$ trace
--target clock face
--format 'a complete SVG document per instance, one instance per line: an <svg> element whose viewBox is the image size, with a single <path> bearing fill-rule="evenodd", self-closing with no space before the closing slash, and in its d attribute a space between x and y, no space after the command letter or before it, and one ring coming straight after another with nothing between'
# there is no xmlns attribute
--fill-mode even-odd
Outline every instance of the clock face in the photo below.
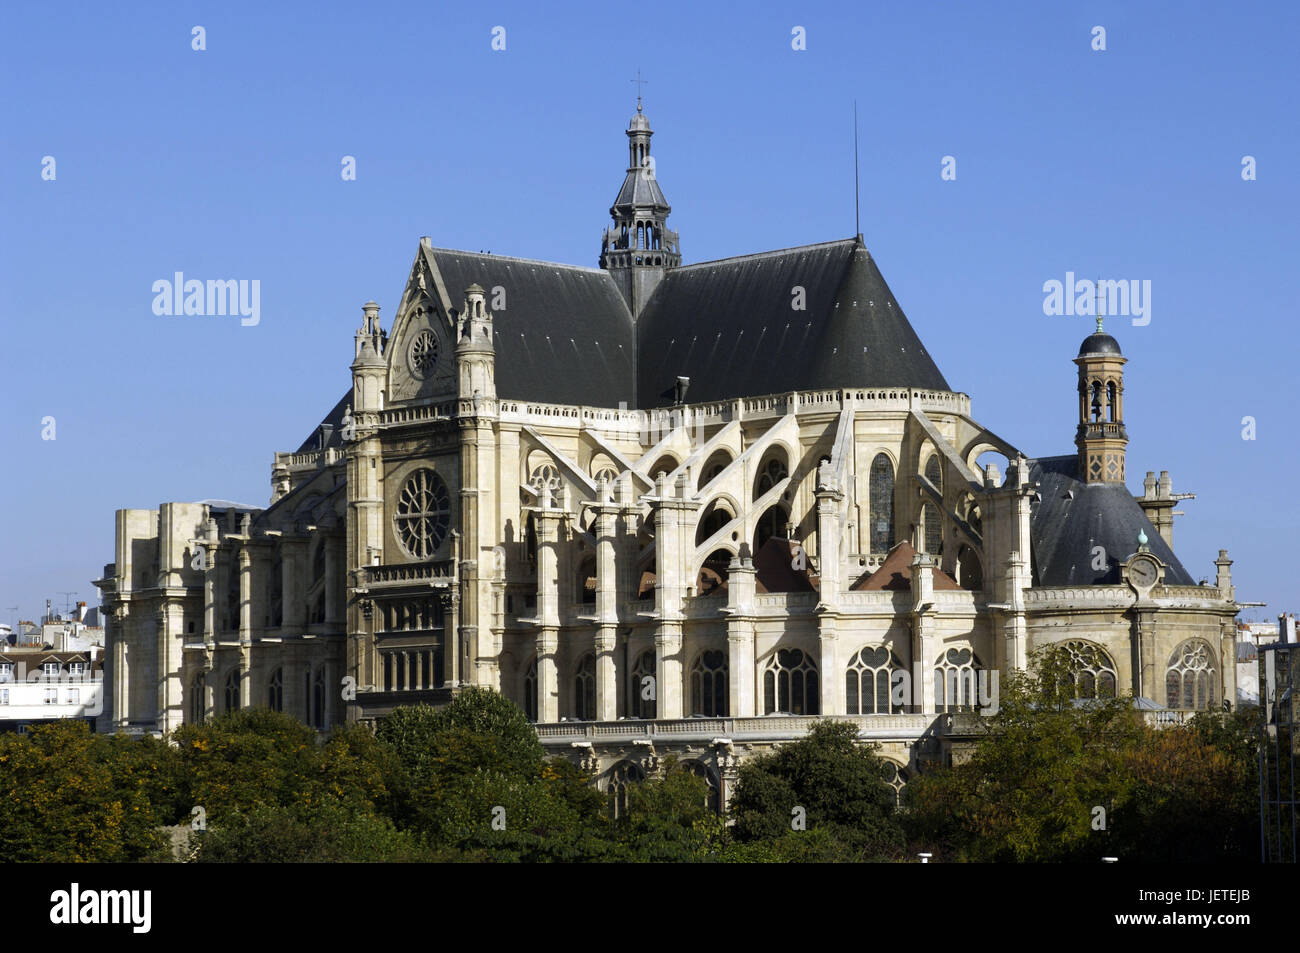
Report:
<svg viewBox="0 0 1300 953"><path fill-rule="evenodd" d="M1130 563L1128 574L1130 579L1134 584L1144 588L1154 585L1158 577L1158 567L1155 562L1148 558L1137 558Z"/></svg>

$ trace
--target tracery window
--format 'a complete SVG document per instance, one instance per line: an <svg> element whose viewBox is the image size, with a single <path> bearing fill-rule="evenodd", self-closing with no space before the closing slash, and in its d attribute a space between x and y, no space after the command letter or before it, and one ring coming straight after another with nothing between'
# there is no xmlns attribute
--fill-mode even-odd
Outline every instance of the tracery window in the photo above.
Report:
<svg viewBox="0 0 1300 953"><path fill-rule="evenodd" d="M978 673L985 668L970 648L950 648L935 661L934 680L936 712L950 712L974 710L978 704Z"/></svg>
<svg viewBox="0 0 1300 953"><path fill-rule="evenodd" d="M1117 681L1115 666L1108 653L1099 647L1081 640L1072 640L1062 644L1066 655L1076 698L1115 697Z"/></svg>
<svg viewBox="0 0 1300 953"><path fill-rule="evenodd" d="M529 721L536 722L538 718L538 664L535 655L524 674L523 683L523 709Z"/></svg>
<svg viewBox="0 0 1300 953"><path fill-rule="evenodd" d="M610 769L607 778L606 789L610 813L613 818L617 819L626 815L628 808L628 793L631 785L643 780L644 774L637 765L629 761L621 761Z"/></svg>
<svg viewBox="0 0 1300 953"><path fill-rule="evenodd" d="M1217 690L1217 672L1213 650L1209 644L1199 639L1190 639L1180 644L1169 659L1166 677L1166 707L1171 709L1206 710L1215 706Z"/></svg>
<svg viewBox="0 0 1300 953"><path fill-rule="evenodd" d="M691 714L715 717L725 717L728 713L729 699L727 654L719 650L702 651L697 657L690 673L691 697Z"/></svg>
<svg viewBox="0 0 1300 953"><path fill-rule="evenodd" d="M574 698L573 717L579 720L594 720L596 716L596 663L594 654L588 653L581 660L575 671L574 684Z"/></svg>
<svg viewBox="0 0 1300 953"><path fill-rule="evenodd" d="M788 476L788 470L784 461L779 457L773 457L766 464L760 473L756 483L754 499L759 499Z"/></svg>
<svg viewBox="0 0 1300 953"><path fill-rule="evenodd" d="M716 813L720 810L719 784L717 776L711 768L701 760L692 758L679 762L678 769L689 773L704 780L708 790L705 799L705 806Z"/></svg>
<svg viewBox="0 0 1300 953"><path fill-rule="evenodd" d="M531 473L528 482L539 494L544 486L549 487L553 495L560 487L561 479L558 469L550 462L537 465Z"/></svg>
<svg viewBox="0 0 1300 953"><path fill-rule="evenodd" d="M877 554L888 552L894 546L894 470L890 457L880 452L873 460L870 470L869 486L870 540L870 553Z"/></svg>
<svg viewBox="0 0 1300 953"><path fill-rule="evenodd" d="M819 685L817 668L810 656L798 649L779 649L769 657L763 676L764 692L764 714L774 714L816 715L820 713Z"/></svg>
<svg viewBox="0 0 1300 953"><path fill-rule="evenodd" d="M633 717L651 719L656 718L657 704L656 663L654 651L645 651L638 656L631 673L631 709Z"/></svg>
<svg viewBox="0 0 1300 953"><path fill-rule="evenodd" d="M924 472L927 479L934 487L938 491L942 492L942 469L938 454L931 454L926 463Z"/></svg>
<svg viewBox="0 0 1300 953"><path fill-rule="evenodd" d="M593 477L594 482L599 483L602 478L612 487L619 475L619 471L611 467L603 467L596 472Z"/></svg>
<svg viewBox="0 0 1300 953"><path fill-rule="evenodd" d="M398 498L395 517L398 540L407 554L417 559L429 559L442 543L447 533L450 519L450 505L448 491L441 478L432 469L418 469L407 481Z"/></svg>
<svg viewBox="0 0 1300 953"><path fill-rule="evenodd" d="M426 378L435 367L439 356L439 342L429 329L423 329L413 338L409 351L409 364L414 375L422 379Z"/></svg>
<svg viewBox="0 0 1300 953"><path fill-rule="evenodd" d="M224 691L226 712L238 711L240 704L240 671L236 668L229 672L225 680Z"/></svg>
<svg viewBox="0 0 1300 953"><path fill-rule="evenodd" d="M891 761L885 760L883 764L882 773L885 781L894 789L896 806L901 804L901 792L910 778L910 774L906 769Z"/></svg>
<svg viewBox="0 0 1300 953"><path fill-rule="evenodd" d="M891 705L891 679L893 671L902 669L901 661L886 646L868 647L862 649L851 658L846 674L846 714L892 714L894 709Z"/></svg>
<svg viewBox="0 0 1300 953"><path fill-rule="evenodd" d="M277 668L271 675L268 681L268 706L272 711L283 712L283 672L282 668Z"/></svg>

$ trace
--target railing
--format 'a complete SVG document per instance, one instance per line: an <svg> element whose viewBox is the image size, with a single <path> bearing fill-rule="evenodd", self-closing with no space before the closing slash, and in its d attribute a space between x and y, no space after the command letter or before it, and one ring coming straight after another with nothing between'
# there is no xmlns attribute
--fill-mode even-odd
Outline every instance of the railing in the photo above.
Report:
<svg viewBox="0 0 1300 953"><path fill-rule="evenodd" d="M449 585L454 580L454 568L450 560L446 560L430 563L402 564L362 567L362 584L377 587L423 583L428 583L439 586Z"/></svg>
<svg viewBox="0 0 1300 953"><path fill-rule="evenodd" d="M405 424L442 419L449 419L457 415L457 402L453 400L438 403L389 408L380 412L378 416L381 425L392 425Z"/></svg>
<svg viewBox="0 0 1300 953"><path fill-rule="evenodd" d="M287 468L291 470L313 469L332 465L345 458L345 451L340 448L328 448L324 450L316 450L299 453L275 453L275 466Z"/></svg>
<svg viewBox="0 0 1300 953"><path fill-rule="evenodd" d="M803 735L815 724L827 718L855 723L861 738L881 739L892 738L913 739L932 731L944 734L952 734L953 717L943 714L907 714L814 716L778 715L751 717L726 717L653 720L628 719L612 722L569 722L540 724L536 726L539 738L545 745L563 746L579 740L604 743L616 740L660 740L666 743L703 740L707 742L722 738L737 740Z"/></svg>

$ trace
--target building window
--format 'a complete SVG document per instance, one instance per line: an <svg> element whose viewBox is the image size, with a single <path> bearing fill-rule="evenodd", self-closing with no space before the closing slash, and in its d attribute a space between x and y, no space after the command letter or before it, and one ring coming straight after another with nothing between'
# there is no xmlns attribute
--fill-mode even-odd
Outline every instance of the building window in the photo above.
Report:
<svg viewBox="0 0 1300 953"><path fill-rule="evenodd" d="M418 559L429 559L441 545L447 533L450 520L450 505L448 491L441 478L432 469L419 469L409 478L398 497L394 519L399 543L409 556Z"/></svg>
<svg viewBox="0 0 1300 953"><path fill-rule="evenodd" d="M632 700L631 711L634 718L655 719L657 709L656 661L653 651L646 651L639 655L632 669Z"/></svg>
<svg viewBox="0 0 1300 953"><path fill-rule="evenodd" d="M549 487L553 495L559 490L562 481L557 468L552 463L544 463L535 467L531 473L528 482L540 496L543 487Z"/></svg>
<svg viewBox="0 0 1300 953"><path fill-rule="evenodd" d="M983 665L975 654L968 648L950 648L936 660L934 672L936 711L941 712L972 711L978 706L978 673L983 670Z"/></svg>
<svg viewBox="0 0 1300 953"><path fill-rule="evenodd" d="M84 680L85 674L85 663L81 662L71 662L68 667L70 679L76 681Z"/></svg>
<svg viewBox="0 0 1300 953"><path fill-rule="evenodd" d="M326 707L326 695L323 669L319 669L312 683L312 724L319 730L325 730L328 726Z"/></svg>
<svg viewBox="0 0 1300 953"><path fill-rule="evenodd" d="M268 681L268 706L271 711L283 712L283 668L277 668L271 675Z"/></svg>
<svg viewBox="0 0 1300 953"><path fill-rule="evenodd" d="M73 705L80 705L80 689L67 689L67 703Z"/></svg>
<svg viewBox="0 0 1300 953"><path fill-rule="evenodd" d="M240 703L240 672L237 668L231 670L226 677L224 686L225 704L225 711L230 712L238 710Z"/></svg>
<svg viewBox="0 0 1300 953"><path fill-rule="evenodd" d="M818 715L820 710L818 672L811 658L800 649L779 649L769 658L764 673L764 714Z"/></svg>
<svg viewBox="0 0 1300 953"><path fill-rule="evenodd" d="M637 765L628 761L622 761L611 768L607 776L606 789L610 813L613 818L617 819L626 815L628 808L628 794L631 785L643 780L644 774Z"/></svg>
<svg viewBox="0 0 1300 953"><path fill-rule="evenodd" d="M42 672L44 677L48 679L57 677L60 672L60 665L56 662L47 662L42 664Z"/></svg>
<svg viewBox="0 0 1300 953"><path fill-rule="evenodd" d="M204 674L200 672L193 679L191 685L191 723L196 724L203 724L205 717L206 707Z"/></svg>
<svg viewBox="0 0 1300 953"><path fill-rule="evenodd" d="M708 789L704 802L706 807L716 813L720 810L720 796L718 778L711 768L703 762L697 759L687 759L679 763L679 769L703 779Z"/></svg>
<svg viewBox="0 0 1300 953"><path fill-rule="evenodd" d="M225 569L227 580L227 585L224 624L222 628L227 631L238 631L240 624L241 594L240 589L240 575L241 571L236 554L233 552L229 555Z"/></svg>
<svg viewBox="0 0 1300 953"><path fill-rule="evenodd" d="M44 691L44 704L57 704L58 698L58 688L46 688Z"/></svg>
<svg viewBox="0 0 1300 953"><path fill-rule="evenodd" d="M729 709L728 664L726 653L720 650L704 651L698 655L690 673L691 693L691 714L714 717L726 717Z"/></svg>
<svg viewBox="0 0 1300 953"><path fill-rule="evenodd" d="M927 502L922 505L923 541L926 553L933 555L941 555L943 542L943 525L938 509L933 503Z"/></svg>
<svg viewBox="0 0 1300 953"><path fill-rule="evenodd" d="M575 672L573 717L578 720L594 720L596 715L596 663L594 654L588 653L581 660Z"/></svg>
<svg viewBox="0 0 1300 953"><path fill-rule="evenodd" d="M283 609L283 563L281 553L277 550L272 567L270 582L270 591L268 599L268 612L266 618L266 624L273 628L278 628L282 625Z"/></svg>
<svg viewBox="0 0 1300 953"><path fill-rule="evenodd" d="M788 476L788 469L783 459L775 457L768 461L762 469L756 482L754 497L755 502L768 492Z"/></svg>
<svg viewBox="0 0 1300 953"><path fill-rule="evenodd" d="M9 683L14 681L14 663L0 663L0 683Z"/></svg>
<svg viewBox="0 0 1300 953"><path fill-rule="evenodd" d="M885 760L883 764L882 773L885 781L894 789L896 806L901 804L901 792L910 777L906 769L891 761Z"/></svg>
<svg viewBox="0 0 1300 953"><path fill-rule="evenodd" d="M9 689L0 689L0 705L9 705Z"/></svg>
<svg viewBox="0 0 1300 953"><path fill-rule="evenodd" d="M927 479L938 492L942 493L942 469L938 454L931 454L926 463L924 472Z"/></svg>
<svg viewBox="0 0 1300 953"><path fill-rule="evenodd" d="M1168 663L1166 679L1166 707L1170 709L1207 710L1216 705L1217 675L1213 649L1204 640L1192 639L1184 642L1174 651Z"/></svg>
<svg viewBox="0 0 1300 953"><path fill-rule="evenodd" d="M534 657L524 675L523 684L523 709L528 719L533 722L538 721L538 666L536 657Z"/></svg>
<svg viewBox="0 0 1300 953"><path fill-rule="evenodd" d="M895 710L891 705L891 680L893 671L902 669L900 661L887 647L865 647L852 657L846 673L846 714L889 714Z"/></svg>
<svg viewBox="0 0 1300 953"><path fill-rule="evenodd" d="M894 470L890 458L885 453L878 453L871 464L869 482L870 553L874 554L887 553L894 545Z"/></svg>
<svg viewBox="0 0 1300 953"><path fill-rule="evenodd" d="M1080 640L1064 642L1063 649L1066 654L1075 696L1084 699L1115 696L1117 681L1115 666L1109 655L1099 647Z"/></svg>

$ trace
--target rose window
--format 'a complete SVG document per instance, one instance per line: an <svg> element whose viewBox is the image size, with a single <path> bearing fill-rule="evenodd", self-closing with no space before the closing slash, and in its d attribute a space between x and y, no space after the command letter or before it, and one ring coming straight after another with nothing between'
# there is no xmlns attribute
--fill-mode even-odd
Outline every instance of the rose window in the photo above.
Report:
<svg viewBox="0 0 1300 953"><path fill-rule="evenodd" d="M409 352L409 362L413 373L421 378L426 377L432 372L437 363L439 355L439 347L437 338L427 329L420 332L412 341Z"/></svg>
<svg viewBox="0 0 1300 953"><path fill-rule="evenodd" d="M439 548L446 536L450 520L450 502L446 486L436 473L428 469L420 469L410 477L398 497L395 518L395 525L399 542L408 555L418 559L428 559Z"/></svg>

